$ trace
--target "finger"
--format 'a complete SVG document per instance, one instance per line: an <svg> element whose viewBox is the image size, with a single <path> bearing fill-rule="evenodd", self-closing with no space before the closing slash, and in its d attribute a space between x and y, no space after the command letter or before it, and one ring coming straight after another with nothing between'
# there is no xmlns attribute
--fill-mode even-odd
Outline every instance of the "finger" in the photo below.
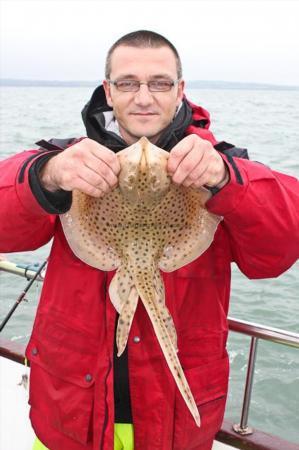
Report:
<svg viewBox="0 0 299 450"><path fill-rule="evenodd" d="M118 175L120 171L120 165L119 160L114 152L107 148L98 144L98 146L91 149L91 153L98 159L102 161L111 169L115 176L119 176Z"/></svg>
<svg viewBox="0 0 299 450"><path fill-rule="evenodd" d="M206 171L203 175L196 180L192 185L193 187L198 188L203 186L207 186L211 187L208 182L210 178L207 172L209 171Z"/></svg>
<svg viewBox="0 0 299 450"><path fill-rule="evenodd" d="M85 163L86 167L93 171L99 176L104 179L108 186L112 189L117 186L118 182L118 178L114 173L110 167L104 161L97 158L92 155L90 155L88 159Z"/></svg>
<svg viewBox="0 0 299 450"><path fill-rule="evenodd" d="M190 174L184 181L182 184L186 187L189 187L194 185L194 183L196 183L207 173L208 167L209 166L203 166L202 164L198 164Z"/></svg>
<svg viewBox="0 0 299 450"><path fill-rule="evenodd" d="M59 188L68 191L73 191L75 188L87 194L95 196L99 196L105 193L100 186L95 184L99 180L93 181L94 185L88 182L88 174L86 175L85 169L88 173L91 172L89 169L82 167L81 170L81 174L84 173L83 177L79 174L71 172L66 173L63 178L59 184Z"/></svg>
<svg viewBox="0 0 299 450"><path fill-rule="evenodd" d="M103 197L104 196L104 192L100 189L94 186L93 186L84 180L80 178L78 178L76 185L76 189L77 189L83 193L91 196L97 198Z"/></svg>
<svg viewBox="0 0 299 450"><path fill-rule="evenodd" d="M208 162L207 169L196 181L196 185L206 185L212 187L218 185L226 180L227 183L228 179L228 170L225 165L222 159L219 155L215 153L216 154L212 155Z"/></svg>
<svg viewBox="0 0 299 450"><path fill-rule="evenodd" d="M211 187L216 185L217 183L217 179L216 174L215 167L211 162L207 167L206 171L199 176L193 183L193 186L199 188L197 187L205 186L209 186Z"/></svg>
<svg viewBox="0 0 299 450"><path fill-rule="evenodd" d="M202 176L207 173L210 164L210 160L211 156L210 152L204 151L203 150L201 157L201 158L198 163L188 175L185 179L183 183L183 185L187 187L192 185L194 183Z"/></svg>
<svg viewBox="0 0 299 450"><path fill-rule="evenodd" d="M97 188L106 193L112 188L110 186L103 177L92 169L88 167L83 165L80 169L79 174L78 174L81 180L82 179L92 186Z"/></svg>
<svg viewBox="0 0 299 450"><path fill-rule="evenodd" d="M202 151L198 148L194 148L183 158L172 177L173 182L177 184L183 184L186 179L193 173L193 176L197 177L196 173L199 171L201 172L205 169L205 165L202 169L201 167L204 160L204 155Z"/></svg>
<svg viewBox="0 0 299 450"><path fill-rule="evenodd" d="M118 159L116 155L113 151L93 140L88 138L86 138L81 141L73 146L69 147L64 153L69 155L77 160L87 162L90 156L93 155L97 159L102 160L109 166L116 176L117 176L120 170L120 165Z"/></svg>
<svg viewBox="0 0 299 450"><path fill-rule="evenodd" d="M173 148L170 152L169 157L167 163L167 172L171 175L173 175L182 161L191 150L192 146L188 140L187 143L183 140Z"/></svg>

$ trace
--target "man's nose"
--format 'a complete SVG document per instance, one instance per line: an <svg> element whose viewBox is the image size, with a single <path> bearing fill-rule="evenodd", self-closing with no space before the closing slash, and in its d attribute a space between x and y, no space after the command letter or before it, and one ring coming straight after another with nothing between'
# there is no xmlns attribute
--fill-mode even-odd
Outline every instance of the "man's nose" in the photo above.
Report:
<svg viewBox="0 0 299 450"><path fill-rule="evenodd" d="M138 105L145 106L149 105L153 103L153 96L148 87L146 84L142 84L141 83L140 88L136 93L134 97L135 103Z"/></svg>

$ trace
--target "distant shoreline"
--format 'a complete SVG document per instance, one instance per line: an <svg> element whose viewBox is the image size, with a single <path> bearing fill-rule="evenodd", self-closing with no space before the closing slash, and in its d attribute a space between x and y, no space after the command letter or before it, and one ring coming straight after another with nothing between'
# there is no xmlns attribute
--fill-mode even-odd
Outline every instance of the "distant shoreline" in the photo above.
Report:
<svg viewBox="0 0 299 450"><path fill-rule="evenodd" d="M270 90L299 91L299 86L283 85L279 85L263 83L237 82L217 81L196 80L192 81L187 81L186 84L187 89L227 89L234 90L238 89L245 90ZM9 79L0 79L0 86L3 87L76 87L92 87L94 88L99 85L102 81L86 81L80 80L76 81L44 80Z"/></svg>

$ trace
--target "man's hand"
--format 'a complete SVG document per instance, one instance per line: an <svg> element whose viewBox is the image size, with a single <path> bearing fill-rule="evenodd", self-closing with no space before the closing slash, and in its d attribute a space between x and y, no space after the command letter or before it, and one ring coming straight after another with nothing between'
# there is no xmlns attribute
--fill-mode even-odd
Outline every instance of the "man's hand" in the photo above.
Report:
<svg viewBox="0 0 299 450"><path fill-rule="evenodd" d="M84 193L94 197L100 197L116 187L118 182L118 176L120 169L120 165L116 154L109 149L93 140L86 138L53 157L45 164L40 173L40 180L43 187L52 192L61 189L68 191L72 191L73 189L77 189Z"/></svg>
<svg viewBox="0 0 299 450"><path fill-rule="evenodd" d="M190 186L198 188L204 186L222 188L229 180L229 173L224 161L209 141L201 139L199 136L192 134L181 140L170 152L167 169L174 183L188 187Z"/></svg>

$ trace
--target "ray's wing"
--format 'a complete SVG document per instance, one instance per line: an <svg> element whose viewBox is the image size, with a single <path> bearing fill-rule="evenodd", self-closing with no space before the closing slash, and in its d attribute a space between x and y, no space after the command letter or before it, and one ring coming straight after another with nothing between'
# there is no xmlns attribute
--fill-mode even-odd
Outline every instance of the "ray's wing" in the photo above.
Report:
<svg viewBox="0 0 299 450"><path fill-rule="evenodd" d="M119 316L116 334L116 340L118 352L118 357L122 354L126 346L130 329L138 302L138 294L133 282L133 278L130 271L130 265L124 263L117 271L112 280L109 287L109 295L112 303L119 314Z"/></svg>
<svg viewBox="0 0 299 450"><path fill-rule="evenodd" d="M86 195L78 191L73 191L73 199L71 209L67 213L60 216L61 221L65 236L72 250L76 256L86 263L96 268L107 271L115 269L120 265L121 254L118 239L118 232L115 214L115 210L124 207L122 197L117 189L102 198L94 198Z"/></svg>
<svg viewBox="0 0 299 450"><path fill-rule="evenodd" d="M121 356L126 347L129 334L134 316L137 307L139 296L137 290L134 285L131 289L128 297L122 308L118 321L117 329L116 334L116 342L118 351L117 356Z"/></svg>
<svg viewBox="0 0 299 450"><path fill-rule="evenodd" d="M160 209L157 213L160 217L164 242L158 265L160 269L166 272L171 272L191 262L201 255L210 245L213 239L218 225L222 218L211 213L203 206L203 198L206 194L194 189L175 186L171 184L171 189L164 199Z"/></svg>
<svg viewBox="0 0 299 450"><path fill-rule="evenodd" d="M109 293L110 299L116 310L120 314L133 286L133 280L128 264L122 264L117 270L110 283L109 289Z"/></svg>

